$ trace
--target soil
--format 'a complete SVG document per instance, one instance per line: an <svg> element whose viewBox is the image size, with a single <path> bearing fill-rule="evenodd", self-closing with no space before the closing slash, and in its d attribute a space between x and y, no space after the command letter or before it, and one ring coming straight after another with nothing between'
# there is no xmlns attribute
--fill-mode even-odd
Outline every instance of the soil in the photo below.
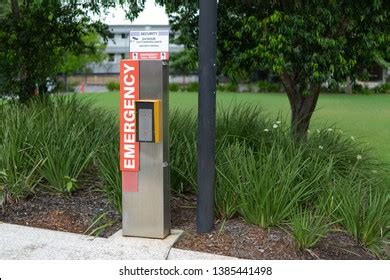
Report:
<svg viewBox="0 0 390 280"><path fill-rule="evenodd" d="M225 222L218 220L216 221L215 230L208 234L200 234L196 232L196 201L194 197L181 197L172 199L172 227L181 229L185 231L184 235L175 245L176 248L198 251L247 259L273 259L277 260L302 259L319 259L356 260L361 259L365 260L376 259L373 255L351 238L346 232L340 231L333 231L320 241L315 248L303 250L298 250L290 233L283 229L275 228L265 230L258 226L246 223L242 218L237 217Z"/></svg>
<svg viewBox="0 0 390 280"><path fill-rule="evenodd" d="M107 237L113 234L121 228L120 219L121 217L115 210L104 196L98 189L101 183L98 177L96 177L96 170L92 169L83 174L79 180L80 186L75 192L68 196L64 195L56 195L49 193L43 191L25 199L12 203L8 203L0 213L0 221L15 224L82 234L87 234L92 232L94 228L103 225L107 225L106 229L99 236ZM102 214L104 215L95 226L90 227Z"/></svg>
<svg viewBox="0 0 390 280"><path fill-rule="evenodd" d="M197 234L196 229L196 201L194 196L177 196L172 198L172 228L185 230L184 234L174 247L184 249L249 259L349 259L376 259L373 255L351 238L347 233L340 231L334 231L320 241L315 248L308 250L298 250L290 233L283 229L277 228L265 230L258 226L249 224L242 219L237 217L225 222L217 220L215 230L208 234ZM47 193L40 193L16 203L8 204L0 213L0 221L9 223L83 234L91 233L93 229L102 225L107 225L104 230L100 232L99 236L108 237L121 228L120 216L110 204L101 192L97 191L98 187L101 183L95 175L96 171L92 170L80 178L80 188L70 196L60 196ZM105 212L105 216L93 228L89 227Z"/></svg>

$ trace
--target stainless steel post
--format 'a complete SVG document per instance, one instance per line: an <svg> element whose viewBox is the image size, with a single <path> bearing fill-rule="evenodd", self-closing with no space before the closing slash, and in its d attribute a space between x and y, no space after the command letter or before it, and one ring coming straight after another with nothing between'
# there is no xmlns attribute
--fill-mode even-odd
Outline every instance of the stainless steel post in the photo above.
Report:
<svg viewBox="0 0 390 280"><path fill-rule="evenodd" d="M123 192L122 203L123 201L123 235L128 236L135 236L155 238L165 238L170 232L170 190L169 167L169 124L168 120L169 116L168 89L168 64L164 61L140 61L139 72L140 94L139 99L160 100L159 116L160 128L160 141L157 143L140 143L139 154L138 192Z"/></svg>

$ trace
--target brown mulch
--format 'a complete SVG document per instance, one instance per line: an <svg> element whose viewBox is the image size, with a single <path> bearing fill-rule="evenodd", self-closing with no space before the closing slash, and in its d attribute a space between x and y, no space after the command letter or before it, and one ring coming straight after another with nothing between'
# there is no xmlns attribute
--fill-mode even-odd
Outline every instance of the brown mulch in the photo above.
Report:
<svg viewBox="0 0 390 280"><path fill-rule="evenodd" d="M290 233L282 229L276 228L265 230L255 225L248 224L241 218L237 217L223 223L223 221L216 221L215 230L208 234L198 234L196 231L196 202L194 197L172 198L172 227L185 230L184 236L173 246L177 248L230 256L247 259L273 259L277 260L300 259L335 259L346 260L365 259L363 260L375 259L375 257L350 237L347 233L339 231L331 233L320 241L315 248L308 250L298 250Z"/></svg>
<svg viewBox="0 0 390 280"><path fill-rule="evenodd" d="M45 192L38 193L23 200L12 203L8 203L0 213L0 221L9 223L68 232L83 234L90 232L93 228L87 232L88 229L99 216L106 212L106 215L97 226L104 224L113 224L101 233L101 237L107 237L111 235L121 228L121 224L118 222L121 218L102 193L96 189L101 184L100 180L96 176L96 170L92 169L83 174L79 180L81 187L69 196L61 195L55 195Z"/></svg>
<svg viewBox="0 0 390 280"><path fill-rule="evenodd" d="M196 229L196 202L194 197L181 196L172 198L172 228L185 230L184 234L174 247L184 249L230 256L247 259L372 259L376 258L351 238L347 233L339 231L328 234L315 248L308 250L298 250L290 233L282 229L276 228L265 230L255 225L248 224L241 218L237 217L225 222L216 220L215 230L208 234L197 234ZM96 170L91 170L80 178L80 188L70 196L60 196L47 193L40 193L21 201L7 205L0 213L0 221L9 223L83 234L102 213L107 213L103 223L111 223L109 227L102 232L100 236L107 237L111 235L121 228L121 217L116 212L104 196L96 189L101 183L96 176Z"/></svg>

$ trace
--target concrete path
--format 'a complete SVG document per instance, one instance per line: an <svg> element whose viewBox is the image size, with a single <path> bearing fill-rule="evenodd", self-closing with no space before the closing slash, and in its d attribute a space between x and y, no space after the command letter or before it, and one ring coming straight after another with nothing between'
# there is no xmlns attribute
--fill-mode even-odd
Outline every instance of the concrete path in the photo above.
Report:
<svg viewBox="0 0 390 280"><path fill-rule="evenodd" d="M180 230L172 230L171 235L162 240L158 239L137 238L129 237L122 237L121 231L108 238L98 238L77 234L56 231L16 225L8 224L0 222L0 259L7 260L13 259L22 260L160 260L167 259L174 260L183 259L187 260L194 259L226 259L227 257L183 250L172 248L183 232Z"/></svg>

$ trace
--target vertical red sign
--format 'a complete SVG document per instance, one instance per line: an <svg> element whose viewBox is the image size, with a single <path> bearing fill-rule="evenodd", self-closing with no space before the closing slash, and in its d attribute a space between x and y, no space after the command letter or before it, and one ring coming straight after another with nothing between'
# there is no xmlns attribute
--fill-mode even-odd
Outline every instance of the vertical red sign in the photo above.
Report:
<svg viewBox="0 0 390 280"><path fill-rule="evenodd" d="M120 64L120 168L122 172L122 185L123 191L138 191L138 177L137 173L139 170L139 144L136 140L135 100L139 100L139 61L129 60L122 60Z"/></svg>

